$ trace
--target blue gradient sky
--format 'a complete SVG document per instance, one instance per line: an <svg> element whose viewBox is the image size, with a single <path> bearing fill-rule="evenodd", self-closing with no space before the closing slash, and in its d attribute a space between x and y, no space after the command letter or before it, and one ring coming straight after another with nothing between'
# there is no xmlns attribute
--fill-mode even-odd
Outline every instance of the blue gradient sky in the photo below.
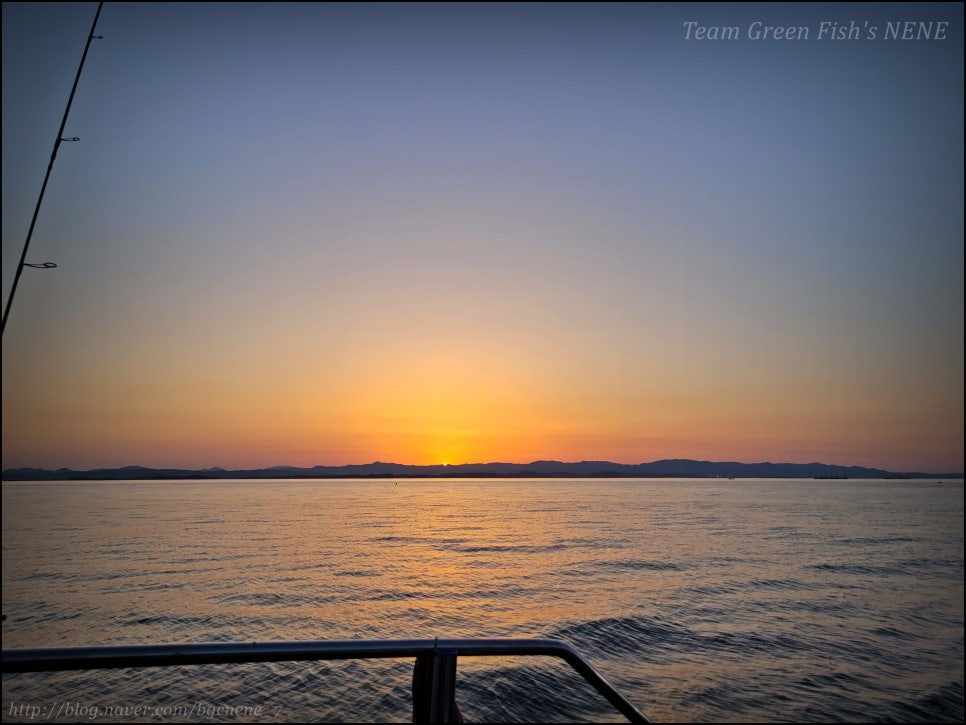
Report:
<svg viewBox="0 0 966 725"><path fill-rule="evenodd" d="M3 341L3 467L87 468L119 465L252 467L396 461L407 463L605 459L631 463L672 457L830 463L937 472L963 470L963 12L961 4L858 5L410 4L106 4L65 133L83 141L62 146L27 261L55 261L59 269L24 273ZM5 300L96 4L3 4L3 291ZM898 20L950 21L947 40L884 40L885 23ZM810 28L808 41L750 40L745 29L753 21ZM818 40L822 20L878 27L876 40ZM685 40L685 21L742 29L738 40Z"/></svg>

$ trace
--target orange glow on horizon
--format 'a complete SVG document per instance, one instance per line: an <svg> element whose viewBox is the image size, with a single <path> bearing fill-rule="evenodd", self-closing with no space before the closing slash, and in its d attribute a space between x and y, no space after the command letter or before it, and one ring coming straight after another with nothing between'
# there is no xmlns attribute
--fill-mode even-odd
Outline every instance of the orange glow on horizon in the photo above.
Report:
<svg viewBox="0 0 966 725"><path fill-rule="evenodd" d="M897 471L954 471L962 464L928 464L963 439L958 404L947 399L942 427L894 408L880 390L870 385L865 406L845 405L843 391L805 379L798 390L785 389L766 375L733 374L728 387L708 385L687 356L674 362L675 376L653 367L653 355L637 369L598 349L575 348L566 338L521 341L499 331L476 329L471 333L453 333L442 348L429 333L407 345L387 345L381 336L336 349L321 345L279 374L273 374L275 354L270 346L246 355L243 375L234 357L242 351L225 351L218 366L199 370L190 356L166 358L165 378L147 386L135 365L121 375L94 377L92 366L64 365L48 376L55 383L36 390L10 385L4 409L24 411L16 416L21 454L27 463L44 463L44 447L50 439L60 440L60 460L36 467L84 469L136 465L177 468L348 465L382 461L406 465L599 461L634 464L669 458L751 462L825 463L876 467ZM56 391L76 390L66 406ZM909 462L908 446L927 463ZM874 405L875 421L867 421L864 410ZM883 455L883 440L896 454ZM791 397L801 401L792 409L786 403ZM929 411L944 410L938 402Z"/></svg>

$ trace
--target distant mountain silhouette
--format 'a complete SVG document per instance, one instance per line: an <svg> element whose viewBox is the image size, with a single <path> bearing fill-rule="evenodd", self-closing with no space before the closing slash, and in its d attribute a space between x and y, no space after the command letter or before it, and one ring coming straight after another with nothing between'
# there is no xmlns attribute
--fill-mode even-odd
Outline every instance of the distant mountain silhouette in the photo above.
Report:
<svg viewBox="0 0 966 725"><path fill-rule="evenodd" d="M3 470L2 475L4 481L52 480L219 479L314 478L400 478L431 477L594 478L786 478L797 479L820 478L891 478L940 479L963 478L963 473L892 472L881 469L823 464L714 462L683 459L667 459L648 463L624 464L602 461L559 462L542 460L524 464L494 462L470 464L423 466L378 462L360 465L299 467L281 466L259 469L226 470L218 467L196 470L151 468L139 466L79 471L64 468L56 470L25 468Z"/></svg>

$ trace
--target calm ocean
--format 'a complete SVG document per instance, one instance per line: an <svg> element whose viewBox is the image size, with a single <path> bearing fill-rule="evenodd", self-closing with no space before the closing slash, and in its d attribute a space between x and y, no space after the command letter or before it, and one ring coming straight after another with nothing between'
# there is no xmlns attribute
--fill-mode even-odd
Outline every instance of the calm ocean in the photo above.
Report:
<svg viewBox="0 0 966 725"><path fill-rule="evenodd" d="M650 719L658 721L791 721L962 722L964 714L964 489L962 481L754 480L465 480L3 483L3 648L99 644L369 638L534 637L564 639L575 646ZM144 722L186 721L177 708L195 707L192 721L409 721L411 660L358 662L254 664L3 676L3 721L117 721L115 709L139 707ZM556 660L544 658L462 658L456 693L466 721L623 721L593 691Z"/></svg>

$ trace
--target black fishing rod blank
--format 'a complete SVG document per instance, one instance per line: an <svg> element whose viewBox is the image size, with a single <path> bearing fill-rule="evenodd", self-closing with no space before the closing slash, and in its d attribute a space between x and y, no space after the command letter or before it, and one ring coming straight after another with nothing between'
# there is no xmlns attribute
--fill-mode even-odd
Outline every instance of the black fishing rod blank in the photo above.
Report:
<svg viewBox="0 0 966 725"><path fill-rule="evenodd" d="M91 43L95 39L99 39L104 36L95 36L94 32L104 3L100 1L95 15L70 93L60 127L57 134L47 169L30 224L11 289L3 314L0 335L4 334L13 299L16 292L21 275L25 267L49 269L57 266L51 262L28 264L25 260L53 166L61 143L79 141L78 137L64 138L64 131L75 94Z"/></svg>

